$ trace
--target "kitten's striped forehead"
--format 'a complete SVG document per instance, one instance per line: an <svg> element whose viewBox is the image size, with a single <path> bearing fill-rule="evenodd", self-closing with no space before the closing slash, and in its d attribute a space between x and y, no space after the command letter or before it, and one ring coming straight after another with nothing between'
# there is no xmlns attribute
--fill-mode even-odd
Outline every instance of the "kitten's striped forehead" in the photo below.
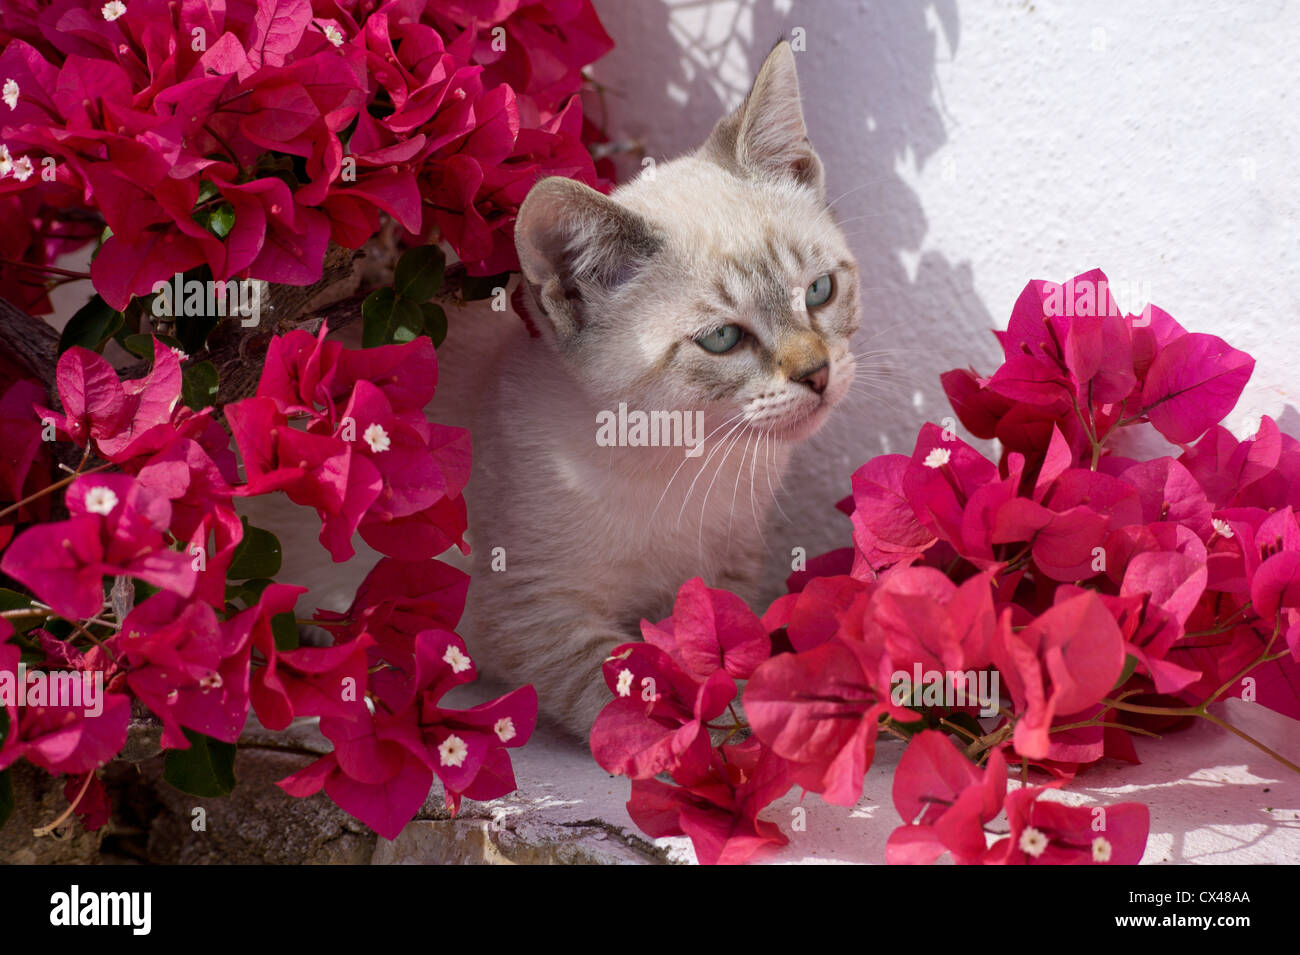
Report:
<svg viewBox="0 0 1300 955"><path fill-rule="evenodd" d="M828 245L806 236L803 231L782 233L769 225L746 248L717 255L717 272L710 292L713 301L705 304L723 312L735 313L741 307L755 308L771 317L783 316L790 312L803 283L815 277L810 271L848 270L853 268L852 263L841 258Z"/></svg>

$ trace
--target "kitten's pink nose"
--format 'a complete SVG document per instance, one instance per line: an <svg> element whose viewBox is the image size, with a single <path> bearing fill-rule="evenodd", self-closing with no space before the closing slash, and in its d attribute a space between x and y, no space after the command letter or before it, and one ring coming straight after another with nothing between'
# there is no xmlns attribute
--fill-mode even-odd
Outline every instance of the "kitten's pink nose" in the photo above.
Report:
<svg viewBox="0 0 1300 955"><path fill-rule="evenodd" d="M829 375L829 362L824 362L812 370L791 376L792 380L806 385L815 393L819 395L823 393L828 383Z"/></svg>

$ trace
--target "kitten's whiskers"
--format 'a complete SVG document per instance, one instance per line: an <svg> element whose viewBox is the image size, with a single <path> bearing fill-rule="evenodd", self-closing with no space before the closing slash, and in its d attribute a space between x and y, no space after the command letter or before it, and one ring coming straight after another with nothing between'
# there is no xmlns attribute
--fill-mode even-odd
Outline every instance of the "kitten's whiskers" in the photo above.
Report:
<svg viewBox="0 0 1300 955"><path fill-rule="evenodd" d="M649 523L652 523L657 512L676 478L682 469L693 458L689 456L684 456L682 461L677 467L671 476L650 516ZM746 413L742 410L724 421L719 425L708 435L700 441L701 449L712 436L732 422Z"/></svg>

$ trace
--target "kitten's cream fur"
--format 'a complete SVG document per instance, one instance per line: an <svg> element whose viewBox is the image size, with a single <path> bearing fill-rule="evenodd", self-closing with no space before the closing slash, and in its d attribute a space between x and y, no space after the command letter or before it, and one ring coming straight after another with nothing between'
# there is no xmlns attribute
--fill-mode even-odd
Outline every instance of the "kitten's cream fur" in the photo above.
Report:
<svg viewBox="0 0 1300 955"><path fill-rule="evenodd" d="M750 599L765 553L761 532L785 462L848 390L855 372L848 339L858 324L857 266L825 202L821 165L805 136L792 50L783 42L770 53L745 104L721 121L698 152L663 164L605 196L569 180L546 179L533 188L520 212L515 236L540 341L514 315L488 312L453 316L448 342L439 350L440 382L430 417L471 429L475 465L468 492L473 566L466 618L459 627L484 674L538 687L543 712L583 737L610 695L599 670L613 647L639 637L639 620L667 617L677 588L693 575ZM687 458L684 448L602 447L596 443L597 412L617 410L622 401L632 410L704 411L705 453ZM727 354L710 354L693 339L731 322L745 328L751 338ZM800 309L802 290L824 273L835 278L833 298L820 308Z"/></svg>

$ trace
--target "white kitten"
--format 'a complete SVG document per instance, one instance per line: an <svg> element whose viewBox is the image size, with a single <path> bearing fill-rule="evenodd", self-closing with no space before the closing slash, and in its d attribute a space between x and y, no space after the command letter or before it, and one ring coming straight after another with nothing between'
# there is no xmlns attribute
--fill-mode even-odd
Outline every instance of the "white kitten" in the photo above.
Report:
<svg viewBox="0 0 1300 955"><path fill-rule="evenodd" d="M468 492L472 578L462 632L482 672L514 684L534 683L544 712L582 737L610 696L599 671L613 647L640 637L638 621L668 616L678 587L693 576L751 599L765 553L761 532L780 472L796 444L816 431L853 382L855 367L848 340L858 325L858 269L825 201L821 163L808 142L800 105L793 52L785 42L772 49L742 107L719 122L702 148L616 189L609 198L568 179L545 179L531 190L518 215L516 242L539 339L530 338L517 316L480 309L453 317L449 339L439 351L440 383L429 413L435 420L470 428L475 461ZM597 432L622 403L629 411L678 413L688 422L703 419L704 452L689 457L687 447L606 446ZM314 603L346 603L356 585L293 566L293 555L314 550L305 542L286 549L285 579L312 585Z"/></svg>
<svg viewBox="0 0 1300 955"><path fill-rule="evenodd" d="M679 585L694 576L750 599L765 552L760 536L777 478L795 443L812 434L851 385L855 368L848 341L859 321L857 265L825 203L821 165L805 135L792 50L783 42L770 53L745 104L719 123L700 151L668 163L604 196L567 179L545 179L530 192L520 212L515 238L541 342L512 324L493 368L468 375L454 350L457 326L440 365L448 370L448 409L470 393L476 409L458 422L472 429L475 462L468 500L474 559L464 635L486 673L537 685L543 710L581 736L610 697L599 669L613 647L639 637L639 620L667 617ZM684 447L607 447L597 441L598 424L623 403L631 411L703 413L705 452L689 458ZM441 389L432 412L444 408Z"/></svg>

